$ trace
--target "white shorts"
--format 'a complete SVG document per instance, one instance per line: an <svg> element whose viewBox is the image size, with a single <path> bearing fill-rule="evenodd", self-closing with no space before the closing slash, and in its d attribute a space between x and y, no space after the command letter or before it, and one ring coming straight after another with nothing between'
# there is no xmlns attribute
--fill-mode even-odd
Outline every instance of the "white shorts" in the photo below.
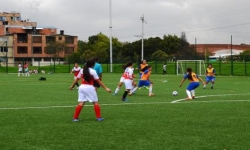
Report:
<svg viewBox="0 0 250 150"><path fill-rule="evenodd" d="M121 77L120 80L120 82L124 82L124 77Z"/></svg>
<svg viewBox="0 0 250 150"><path fill-rule="evenodd" d="M128 90L129 88L129 90L133 89L132 82L134 81L129 79L124 79L124 82L123 82L125 86L125 89Z"/></svg>
<svg viewBox="0 0 250 150"><path fill-rule="evenodd" d="M87 102L85 101L93 102L97 102L98 100L97 94L95 89L93 85L81 84L78 90L78 102Z"/></svg>
<svg viewBox="0 0 250 150"><path fill-rule="evenodd" d="M74 76L74 80L78 79L77 78L77 76Z"/></svg>

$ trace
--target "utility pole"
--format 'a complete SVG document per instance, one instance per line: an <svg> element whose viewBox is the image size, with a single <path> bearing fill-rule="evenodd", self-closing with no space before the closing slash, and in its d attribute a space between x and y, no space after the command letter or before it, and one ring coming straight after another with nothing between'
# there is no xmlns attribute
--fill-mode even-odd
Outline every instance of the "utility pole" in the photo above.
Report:
<svg viewBox="0 0 250 150"><path fill-rule="evenodd" d="M141 33L142 40L142 44L141 57L141 61L145 60L144 59L144 40L143 42L144 36L144 25L145 19L144 21L144 16L143 14L141 18L140 18L142 21L142 35Z"/></svg>
<svg viewBox="0 0 250 150"><path fill-rule="evenodd" d="M113 69L112 65L113 61L113 57L112 54L113 56L112 51L112 0L109 0L110 8L109 16L110 14L109 18L110 16L110 27L109 25L110 31L110 72L114 72L113 71L112 67Z"/></svg>

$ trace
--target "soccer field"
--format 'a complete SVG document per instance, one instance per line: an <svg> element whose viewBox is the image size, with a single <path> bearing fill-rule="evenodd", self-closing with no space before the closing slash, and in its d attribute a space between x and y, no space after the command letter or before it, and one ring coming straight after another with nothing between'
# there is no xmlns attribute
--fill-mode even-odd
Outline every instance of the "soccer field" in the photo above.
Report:
<svg viewBox="0 0 250 150"><path fill-rule="evenodd" d="M236 149L243 150L248 150L250 147L250 125L249 127L250 119L250 77L224 76L217 76L216 79L214 89L210 89L210 85L204 90L201 85L196 91L196 99L185 101L186 95L185 89L189 82L187 80L182 87L178 87L182 78L182 76L151 74L151 79L154 83L153 88L153 93L157 96L151 97L148 96L148 90L144 89L138 90L134 96L128 96L128 102L123 102L120 99L124 91L124 85L115 97L101 88L98 91L99 102L101 106L101 111L102 117L106 119L102 122L96 122L92 104L88 103L82 110L80 116L81 122L72 122L72 118L77 102L77 89L70 91L69 88L73 80L73 76L69 74L60 74L32 75L29 77L17 77L17 74L0 74L1 93L0 98L0 125L1 129L0 140L0 149L9 150L17 149L34 150L74 150L78 149L91 150L163 150L206 150L232 150ZM121 74L114 74L108 73L103 75L103 80L106 85L114 91L120 79ZM47 78L46 82L37 80L42 76ZM172 91L178 91L178 96L172 96Z"/></svg>

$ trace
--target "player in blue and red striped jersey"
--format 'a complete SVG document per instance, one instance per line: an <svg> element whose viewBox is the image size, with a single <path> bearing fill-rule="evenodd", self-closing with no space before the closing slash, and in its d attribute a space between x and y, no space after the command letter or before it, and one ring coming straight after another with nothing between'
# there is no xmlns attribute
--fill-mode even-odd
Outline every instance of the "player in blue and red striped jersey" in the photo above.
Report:
<svg viewBox="0 0 250 150"><path fill-rule="evenodd" d="M74 68L72 69L70 74L74 73L74 80L76 80L77 76L81 69L82 68L78 66L78 63L75 63L74 66ZM78 90L79 86L78 81L76 84ZM74 88L74 87L73 86L73 88Z"/></svg>
<svg viewBox="0 0 250 150"><path fill-rule="evenodd" d="M84 67L79 73L76 80L73 83L70 88L70 90L72 90L76 83L81 79L82 79L82 83L81 84L78 91L78 104L76 107L72 122L76 122L80 121L79 116L82 109L86 101L87 102L88 101L93 103L97 121L101 121L105 119L101 117L100 107L98 101L97 93L94 86L94 81L95 81L103 87L107 92L111 92L111 90L105 86L103 82L101 81L100 80L95 70L93 69L92 69L95 64L95 60L93 59L89 59L91 60L87 60L86 65L85 63Z"/></svg>
<svg viewBox="0 0 250 150"><path fill-rule="evenodd" d="M206 70L206 83L204 86L203 87L204 90L206 88L206 84L207 84L210 82L211 82L211 88L212 90L214 86L215 76L215 69L211 66L213 65L209 64L207 69Z"/></svg>
<svg viewBox="0 0 250 150"><path fill-rule="evenodd" d="M192 69L191 68L187 68L187 74L184 75L184 77L181 82L179 86L181 87L185 80L187 79L191 82L190 83L187 88L186 91L188 98L187 96L186 100L190 100L195 98L195 90L199 85L199 80L203 82L204 85L206 83L197 75L193 72L192 73Z"/></svg>

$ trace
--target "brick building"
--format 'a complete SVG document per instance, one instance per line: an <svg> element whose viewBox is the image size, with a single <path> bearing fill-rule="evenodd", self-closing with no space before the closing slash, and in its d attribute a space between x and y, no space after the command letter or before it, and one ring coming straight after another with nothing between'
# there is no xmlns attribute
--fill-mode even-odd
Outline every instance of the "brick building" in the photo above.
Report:
<svg viewBox="0 0 250 150"><path fill-rule="evenodd" d="M205 53L205 51L206 51L212 54L213 55L217 54L215 53L219 51L224 51L226 50L231 51L231 44L197 44L195 45L191 45L196 47L196 51L200 53ZM250 45L244 44L240 44L242 45L232 45L232 50L241 52L246 50L250 50Z"/></svg>
<svg viewBox="0 0 250 150"><path fill-rule="evenodd" d="M58 35L57 28L50 26L43 27L41 26L37 26L37 22L29 22L29 20L22 20L20 13L16 12L4 12L0 14L0 48L1 46L0 59L1 63L5 63L7 58L8 64L12 65L16 64L20 61L24 61L28 62L33 65L38 65L38 63L45 65L50 63L51 59L51 55L45 53L45 48L49 42L54 42L58 41L63 42L67 45L67 51L60 54L60 55L56 61L64 61L66 55L76 51L78 38L77 36L65 35L62 29ZM9 47L7 51L6 50L5 46Z"/></svg>

